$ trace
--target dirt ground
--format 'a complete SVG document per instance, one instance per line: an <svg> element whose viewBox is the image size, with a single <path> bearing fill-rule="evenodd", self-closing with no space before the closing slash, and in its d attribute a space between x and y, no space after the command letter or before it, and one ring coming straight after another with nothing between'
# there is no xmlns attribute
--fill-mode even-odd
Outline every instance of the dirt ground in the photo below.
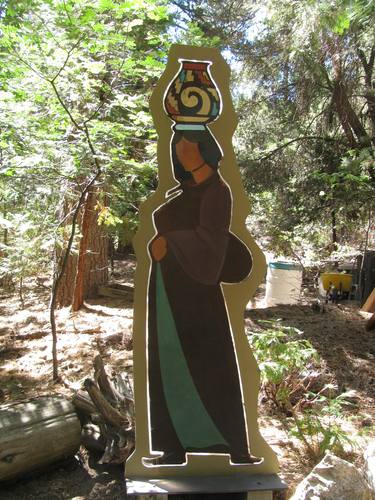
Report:
<svg viewBox="0 0 375 500"><path fill-rule="evenodd" d="M48 289L39 282L28 283L23 306L16 295L0 295L0 404L48 394L62 394L70 398L74 391L80 389L85 378L92 375L92 358L99 352L107 366L118 371L132 373L132 298L116 299L103 297L88 301L82 310L72 315L67 307L57 311L58 347L62 382L57 384L52 381L51 339L48 314ZM258 321L266 319L279 319L281 323L301 330L301 337L309 339L322 358L322 369L341 391L355 390L358 404L343 425L358 438L358 447L351 460L361 465L361 450L374 435L375 411L373 402L375 395L375 333L365 332L363 319L354 304L326 305L325 312L315 311L309 303L294 305L252 309L245 312L246 330L257 328ZM50 470L0 487L0 499L49 499L124 499L125 495L122 466L99 466L94 455L82 448L74 458ZM311 469L311 464L305 461L299 445L288 438L278 417L260 404L259 411L259 423L262 434L278 455L280 463L280 476L290 485L290 492ZM135 263L130 260L119 263L112 281L131 284Z"/></svg>

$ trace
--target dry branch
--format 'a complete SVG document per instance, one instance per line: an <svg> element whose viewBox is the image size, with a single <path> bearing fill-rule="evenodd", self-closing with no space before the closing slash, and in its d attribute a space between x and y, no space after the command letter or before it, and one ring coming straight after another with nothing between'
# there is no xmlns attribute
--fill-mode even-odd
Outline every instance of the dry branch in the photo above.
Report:
<svg viewBox="0 0 375 500"><path fill-rule="evenodd" d="M85 388L89 394L95 406L105 422L110 425L121 428L127 426L128 422L126 417L122 415L119 411L110 404L102 394L96 384L90 379L86 379L84 383Z"/></svg>
<svg viewBox="0 0 375 500"><path fill-rule="evenodd" d="M132 392L126 376L113 373L109 378L102 359L99 355L94 358L94 379L85 379L84 388L87 392L79 391L72 401L84 422L83 429L83 442L85 446L92 449L105 451L99 463L124 463L134 447L134 406Z"/></svg>

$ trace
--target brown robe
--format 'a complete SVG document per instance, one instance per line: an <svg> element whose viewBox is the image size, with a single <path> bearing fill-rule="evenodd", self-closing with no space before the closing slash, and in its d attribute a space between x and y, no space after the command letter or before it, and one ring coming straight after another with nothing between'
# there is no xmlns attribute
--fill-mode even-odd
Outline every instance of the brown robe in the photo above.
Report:
<svg viewBox="0 0 375 500"><path fill-rule="evenodd" d="M231 216L231 195L228 187L216 172L201 184L182 185L182 191L155 212L154 219L158 233L167 239L167 254L160 262L163 281L185 359L201 401L227 445L214 443L208 447L183 446L175 429L169 412L162 380L158 343L156 295L156 262L153 263L149 286L148 345L149 390L152 450L176 453L188 451L229 453L232 457L241 458L248 456L248 446L241 391L235 352L224 299L220 284L224 266L227 282L231 267L235 276L243 275L241 279L247 276L251 267L251 258L247 248L229 232Z"/></svg>

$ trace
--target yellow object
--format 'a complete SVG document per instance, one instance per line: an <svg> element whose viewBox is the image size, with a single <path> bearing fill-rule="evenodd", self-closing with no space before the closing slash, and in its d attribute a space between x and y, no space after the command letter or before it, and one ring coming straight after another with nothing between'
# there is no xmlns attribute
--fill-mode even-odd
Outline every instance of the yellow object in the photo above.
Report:
<svg viewBox="0 0 375 500"><path fill-rule="evenodd" d="M346 292L350 292L352 283L352 274L330 273L324 273L320 275L320 279L322 283L324 290L327 291L332 284L337 290L340 290L340 283L341 285L341 291Z"/></svg>

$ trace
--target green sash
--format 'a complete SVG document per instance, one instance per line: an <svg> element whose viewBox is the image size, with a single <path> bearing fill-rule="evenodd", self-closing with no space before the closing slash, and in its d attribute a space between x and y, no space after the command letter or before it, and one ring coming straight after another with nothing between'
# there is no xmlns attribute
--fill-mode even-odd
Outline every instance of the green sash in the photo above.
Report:
<svg viewBox="0 0 375 500"><path fill-rule="evenodd" d="M184 448L203 448L227 443L210 417L197 391L186 361L176 327L164 284L160 264L157 262L156 292L157 333L162 382L167 405L175 430L181 443Z"/></svg>

